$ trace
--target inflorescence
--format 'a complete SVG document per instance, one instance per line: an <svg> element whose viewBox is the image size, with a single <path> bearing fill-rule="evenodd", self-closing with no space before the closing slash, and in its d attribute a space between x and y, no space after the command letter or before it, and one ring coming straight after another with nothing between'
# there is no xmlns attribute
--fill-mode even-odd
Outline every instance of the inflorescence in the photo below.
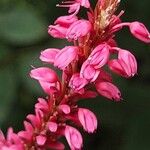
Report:
<svg viewBox="0 0 150 150"><path fill-rule="evenodd" d="M53 48L49 48L41 52L40 60L49 64L52 64L62 71L61 78L53 70L48 67L35 68L30 72L30 76L38 81L44 91L47 95L46 99L38 98L38 102L35 106L35 114L29 114L27 117L27 121L24 121L24 130L14 134L12 127L8 129L7 137L6 139L1 131L0 134L0 150L43 150L50 149L61 150L65 149L64 144L58 140L64 136L69 144L71 150L81 150L83 145L83 140L81 134L76 128L82 128L89 133L93 133L97 128L97 119L93 112L85 108L78 107L77 102L81 99L86 98L95 98L98 94L105 97L110 100L118 102L122 100L120 91L116 85L114 85L111 72L115 73L123 77L128 78L133 77L137 72L137 61L133 54L127 50L119 48L115 39L115 34L124 27L128 27L132 35L136 38L146 43L150 43L150 34L144 25L138 21L130 22L122 22L120 18L123 15L124 11L122 11L116 15L116 11L121 0L98 0L94 9L88 0L67 0L56 6L68 8L68 15L57 18L53 25L49 25L48 32L54 38L66 39L71 45L61 49ZM85 8L87 14L86 18L80 17L79 10Z"/></svg>

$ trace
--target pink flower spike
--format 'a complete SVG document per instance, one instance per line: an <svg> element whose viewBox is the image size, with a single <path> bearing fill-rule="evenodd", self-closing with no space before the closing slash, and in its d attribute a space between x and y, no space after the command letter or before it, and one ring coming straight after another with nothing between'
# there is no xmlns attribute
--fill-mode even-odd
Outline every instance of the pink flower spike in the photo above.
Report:
<svg viewBox="0 0 150 150"><path fill-rule="evenodd" d="M129 27L131 32L133 36L142 41L146 43L150 43L150 34L146 27L145 26L145 25L137 21L130 23Z"/></svg>
<svg viewBox="0 0 150 150"><path fill-rule="evenodd" d="M38 145L43 146L45 144L46 140L46 136L40 135L38 136L36 136L36 141Z"/></svg>
<svg viewBox="0 0 150 150"><path fill-rule="evenodd" d="M90 32L92 28L92 26L90 22L86 20L82 20L84 19L80 20L79 20L73 23L68 29L66 34L66 38L69 40L76 40L81 37L83 37L89 33L90 33Z"/></svg>
<svg viewBox="0 0 150 150"><path fill-rule="evenodd" d="M81 150L83 144L83 140L81 135L79 131L76 129L70 126L66 126L65 129L65 136L69 145L71 149L72 150Z"/></svg>
<svg viewBox="0 0 150 150"><path fill-rule="evenodd" d="M49 121L51 122L48 122L47 126L50 132L56 132L58 127L57 123L53 122Z"/></svg>
<svg viewBox="0 0 150 150"><path fill-rule="evenodd" d="M98 69L104 66L107 62L109 58L110 54L109 50L110 48L110 46L106 44L101 44L97 46L92 52L88 58L89 63L94 66L95 69Z"/></svg>
<svg viewBox="0 0 150 150"><path fill-rule="evenodd" d="M86 131L89 133L93 133L97 128L97 119L93 112L90 111L90 110L82 108L79 108L78 113L78 118L84 129Z"/></svg>
<svg viewBox="0 0 150 150"><path fill-rule="evenodd" d="M89 64L88 61L85 61L82 66L81 68L80 75L81 78L85 78L87 80L91 82L94 82L97 78L100 72L100 71L94 68L94 66Z"/></svg>
<svg viewBox="0 0 150 150"><path fill-rule="evenodd" d="M80 77L80 75L81 74L77 73L73 75L70 80L69 85L70 87L76 91L78 91L82 89L88 82L85 78Z"/></svg>
<svg viewBox="0 0 150 150"><path fill-rule="evenodd" d="M64 70L73 60L77 59L78 53L78 47L74 46L67 46L65 47L56 55L54 63L54 66L56 66L61 69Z"/></svg>
<svg viewBox="0 0 150 150"><path fill-rule="evenodd" d="M61 110L63 113L68 114L69 114L71 110L70 111L70 106L65 104L61 105L58 106L59 110Z"/></svg>
<svg viewBox="0 0 150 150"><path fill-rule="evenodd" d="M68 16L60 16L60 17L56 19L55 24L59 24L59 25L64 27L68 27L73 23L78 20L77 16L74 16L70 15Z"/></svg>
<svg viewBox="0 0 150 150"><path fill-rule="evenodd" d="M44 62L50 63L54 63L54 62L56 55L59 51L59 49L52 48L48 48L50 49L47 49L41 52L40 59L41 60Z"/></svg>
<svg viewBox="0 0 150 150"><path fill-rule="evenodd" d="M56 38L64 39L66 36L67 28L65 27L63 27L59 25L50 25L48 29L48 33L53 37Z"/></svg>
<svg viewBox="0 0 150 150"><path fill-rule="evenodd" d="M53 83L58 81L58 78L56 73L52 69L45 67L42 67L38 68L31 70L30 74L31 78L33 78L40 81L48 82Z"/></svg>
<svg viewBox="0 0 150 150"><path fill-rule="evenodd" d="M99 94L109 99L113 100L117 102L120 101L121 97L121 94L118 88L113 84L109 82L97 82L96 84L96 88Z"/></svg>
<svg viewBox="0 0 150 150"><path fill-rule="evenodd" d="M137 72L137 63L136 59L133 54L126 50L120 50L118 54L118 59L126 63L127 66L126 70L125 68L127 75L128 73L129 78L130 76L134 76Z"/></svg>

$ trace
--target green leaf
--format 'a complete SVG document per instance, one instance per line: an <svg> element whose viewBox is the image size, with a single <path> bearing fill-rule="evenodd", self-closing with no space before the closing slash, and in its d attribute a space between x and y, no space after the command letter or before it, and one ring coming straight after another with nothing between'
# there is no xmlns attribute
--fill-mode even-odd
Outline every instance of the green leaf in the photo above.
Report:
<svg viewBox="0 0 150 150"><path fill-rule="evenodd" d="M37 15L30 7L18 7L16 8L11 10L7 12L3 13L0 14L0 34L2 39L14 45L22 45L31 44L37 42L43 38L46 34L46 26L45 21L44 21L39 17Z"/></svg>
<svg viewBox="0 0 150 150"><path fill-rule="evenodd" d="M2 69L0 71L0 126L1 124L5 119L9 113L9 112L14 100L15 100L16 89L16 85L15 78L13 72L10 68L9 66L9 68L7 67L8 68Z"/></svg>
<svg viewBox="0 0 150 150"><path fill-rule="evenodd" d="M18 65L18 71L20 78L22 81L24 85L24 87L33 93L40 94L38 93L42 94L42 89L38 83L38 82L30 78L29 74L32 68L32 66L35 67L37 67L41 65L41 63L38 57L39 56L39 52L37 52L39 51L35 52L31 51L33 52L29 52L25 54L21 55L17 61Z"/></svg>

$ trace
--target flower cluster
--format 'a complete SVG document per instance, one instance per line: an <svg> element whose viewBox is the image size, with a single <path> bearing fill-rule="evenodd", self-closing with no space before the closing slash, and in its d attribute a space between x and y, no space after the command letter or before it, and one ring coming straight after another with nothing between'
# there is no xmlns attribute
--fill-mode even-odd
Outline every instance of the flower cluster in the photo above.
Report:
<svg viewBox="0 0 150 150"><path fill-rule="evenodd" d="M59 139L64 136L69 144L71 150L80 150L83 145L83 140L81 134L76 128L82 128L89 133L93 133L97 128L97 119L93 112L85 108L81 108L76 104L80 99L87 98L94 98L99 94L110 100L118 102L121 101L121 93L117 86L114 83L112 78L111 71L123 77L128 78L133 77L137 72L137 62L135 56L127 50L119 48L115 39L115 34L124 27L128 27L132 35L138 39L146 43L150 43L150 33L143 24L137 21L131 22L122 22L120 18L125 11L121 11L117 16L115 13L121 0L98 0L94 9L88 0L75 0L67 1L67 0L56 6L60 7L64 7L68 8L68 15L57 18L53 25L49 25L48 32L54 38L66 39L71 45L61 49L53 48L49 48L41 52L40 59L42 61L53 65L62 71L61 78L53 70L48 67L35 68L30 72L30 76L38 81L44 91L48 96L44 99L39 97L38 102L35 106L35 115L31 114L27 116L27 121L24 121L24 130L16 134L13 131L11 127L8 132L6 140L2 132L0 134L0 150L43 150L48 149L63 150L65 147L63 143L59 142ZM84 7L87 11L87 17L83 19L79 14L80 9Z"/></svg>

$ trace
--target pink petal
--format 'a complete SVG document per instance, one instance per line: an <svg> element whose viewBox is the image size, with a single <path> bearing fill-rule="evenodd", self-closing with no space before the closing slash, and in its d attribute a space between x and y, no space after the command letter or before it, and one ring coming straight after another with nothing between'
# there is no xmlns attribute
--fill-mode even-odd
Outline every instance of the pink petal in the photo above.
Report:
<svg viewBox="0 0 150 150"><path fill-rule="evenodd" d="M50 63L54 63L54 62L56 55L59 51L59 49L56 49L52 48L54 49L48 48L50 49L47 49L41 52L40 59L44 62Z"/></svg>

